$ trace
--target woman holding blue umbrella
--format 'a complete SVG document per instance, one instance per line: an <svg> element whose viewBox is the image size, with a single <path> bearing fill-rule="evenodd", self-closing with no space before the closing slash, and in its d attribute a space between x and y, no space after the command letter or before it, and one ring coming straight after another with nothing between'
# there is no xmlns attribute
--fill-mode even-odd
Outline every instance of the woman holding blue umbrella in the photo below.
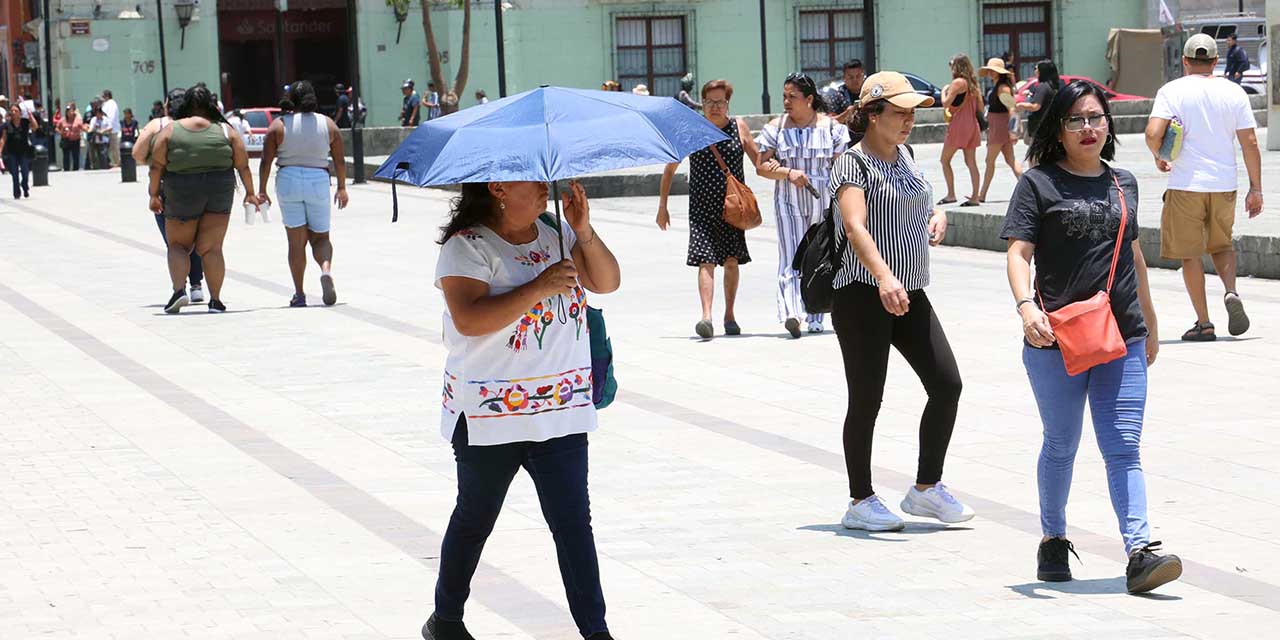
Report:
<svg viewBox="0 0 1280 640"><path fill-rule="evenodd" d="M445 297L444 333L448 351L443 388L442 435L452 443L457 463L458 499L442 543L434 612L422 628L426 640L471 640L462 620L472 578L514 476L522 467L532 476L546 521L552 531L570 611L583 638L610 640L591 521L588 488L588 433L597 429L596 409L592 401L594 381L586 315L586 292L611 293L621 283L618 261L591 225L587 195L576 181L563 198L564 222L560 230L538 220L548 206L548 183L530 182L474 182L465 184L442 234L435 281Z"/></svg>
<svg viewBox="0 0 1280 640"><path fill-rule="evenodd" d="M806 314L801 295L800 275L792 266L797 247L809 227L821 220L830 203L828 189L835 160L847 150L850 140L847 127L823 113L825 106L813 80L807 75L795 73L785 78L783 94L785 114L767 123L755 141L760 151L758 175L775 180L774 202L777 221L779 256L777 302L779 319L793 338L801 337L801 318L806 320L809 333L821 333L824 329L824 314Z"/></svg>

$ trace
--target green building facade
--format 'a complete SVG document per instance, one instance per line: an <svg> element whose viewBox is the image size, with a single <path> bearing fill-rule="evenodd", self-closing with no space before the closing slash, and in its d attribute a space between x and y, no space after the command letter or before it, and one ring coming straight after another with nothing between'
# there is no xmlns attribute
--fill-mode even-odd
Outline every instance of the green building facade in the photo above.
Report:
<svg viewBox="0 0 1280 640"><path fill-rule="evenodd" d="M400 83L411 77L423 93L430 77L420 4L414 0L402 22L384 0L288 0L281 15L274 0L205 0L183 32L172 0L162 1L166 60L162 66L154 4L137 14L135 0L105 0L95 18L93 0L64 0L54 28L54 95L83 103L106 87L125 105L145 112L162 91L161 66L166 67L170 86L186 86L200 80L220 89L229 106L267 106L275 102L282 84L305 76L326 92L336 82L353 83L351 60L358 60L359 90L369 109L369 127L395 124L401 105ZM843 62L856 56L871 68L910 71L940 86L950 78L946 62L954 53L967 53L979 67L987 57L1010 51L1023 78L1038 59L1052 57L1065 73L1089 76L1105 83L1110 74L1105 55L1107 33L1112 27L1145 27L1149 3L1140 0L764 0L771 110L781 109L781 82L788 73L804 69L822 82L838 76ZM674 95L680 76L692 71L697 83L723 77L735 84L734 112L749 113L762 111L760 3L756 0L506 0L503 16L507 86L509 94L548 84L592 89L613 78L628 88L643 82L657 95ZM498 97L494 3L472 2L469 74L459 100L462 107L473 105L475 89ZM432 19L445 81L452 85L461 61L464 12L447 1L433 4ZM277 28L286 35L277 47Z"/></svg>

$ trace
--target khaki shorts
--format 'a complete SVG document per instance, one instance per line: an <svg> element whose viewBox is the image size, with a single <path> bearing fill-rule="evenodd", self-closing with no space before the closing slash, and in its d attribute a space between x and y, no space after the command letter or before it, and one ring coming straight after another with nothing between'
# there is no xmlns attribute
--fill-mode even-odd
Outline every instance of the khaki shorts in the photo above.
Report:
<svg viewBox="0 0 1280 640"><path fill-rule="evenodd" d="M1165 192L1161 228L1161 256L1166 259L1194 259L1206 254L1213 255L1233 250L1232 237L1237 192L1236 191L1205 193L1169 189Z"/></svg>

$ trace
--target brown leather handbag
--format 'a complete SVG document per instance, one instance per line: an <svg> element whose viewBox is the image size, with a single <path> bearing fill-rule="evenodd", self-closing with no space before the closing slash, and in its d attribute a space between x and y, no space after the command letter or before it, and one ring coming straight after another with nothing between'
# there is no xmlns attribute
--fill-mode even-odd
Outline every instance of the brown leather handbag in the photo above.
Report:
<svg viewBox="0 0 1280 640"><path fill-rule="evenodd" d="M725 176L725 196L723 216L728 224L744 231L752 229L762 224L762 219L758 203L754 194L750 188L734 177L714 143L709 147Z"/></svg>
<svg viewBox="0 0 1280 640"><path fill-rule="evenodd" d="M1124 357L1127 352L1127 347L1112 311L1109 293L1113 283L1127 222L1128 210L1123 190L1114 173L1111 175L1119 193L1122 215L1106 289L1098 292L1087 300L1075 302L1048 313L1048 319L1062 354L1068 375L1075 376L1101 364L1105 364Z"/></svg>

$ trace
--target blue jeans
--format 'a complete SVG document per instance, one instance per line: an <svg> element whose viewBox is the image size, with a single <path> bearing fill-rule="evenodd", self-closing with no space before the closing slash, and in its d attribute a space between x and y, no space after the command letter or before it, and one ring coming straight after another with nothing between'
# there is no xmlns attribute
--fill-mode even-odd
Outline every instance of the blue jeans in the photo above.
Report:
<svg viewBox="0 0 1280 640"><path fill-rule="evenodd" d="M1066 506L1072 479L1073 467L1082 432L1084 407L1087 399L1094 426L1096 439L1105 463L1110 497L1128 553L1149 543L1145 481L1140 461L1139 450L1147 393L1147 369L1144 342L1130 342L1126 357L1093 368L1076 376L1067 375L1061 351L1024 346L1023 359L1043 423L1043 442L1037 470L1042 530L1045 536L1066 536Z"/></svg>
<svg viewBox="0 0 1280 640"><path fill-rule="evenodd" d="M545 519L552 533L571 614L583 638L606 630L604 599L600 583L598 560L592 531L588 490L588 443L586 434L570 435L538 443L522 442L489 446L468 445L466 420L460 419L453 438L458 480L457 502L443 540L435 596L435 614L443 621L461 621L472 578L477 568L484 545L494 526L510 484L518 470L523 467L533 480Z"/></svg>
<svg viewBox="0 0 1280 640"><path fill-rule="evenodd" d="M5 165L11 175L14 199L18 199L29 192L28 183L33 156L21 154L6 154L4 157Z"/></svg>

